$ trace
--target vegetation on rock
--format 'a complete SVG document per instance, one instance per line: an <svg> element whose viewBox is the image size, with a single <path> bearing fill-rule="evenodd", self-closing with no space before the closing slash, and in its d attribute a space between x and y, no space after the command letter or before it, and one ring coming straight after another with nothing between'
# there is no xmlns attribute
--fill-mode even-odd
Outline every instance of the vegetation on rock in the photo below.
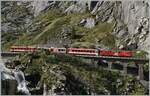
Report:
<svg viewBox="0 0 150 96"><path fill-rule="evenodd" d="M57 94L78 94L82 95L91 94L121 94L126 94L131 95L129 94L140 95L145 94L145 90L143 86L134 78L127 75L125 76L115 71L109 71L104 69L100 67L95 68L92 64L88 64L84 59L72 56L71 55L59 54L48 53L44 51L40 51L31 55L31 54L22 55L28 57L25 58L21 56L21 58L22 64L26 64L29 60L32 60L32 62L27 64L28 67L24 70L25 74L32 75L33 77L35 73L36 74L35 76L39 75L40 77L39 83L41 88L44 83L47 85L48 90L52 90ZM29 59L28 59L26 58L29 57Z"/></svg>
<svg viewBox="0 0 150 96"><path fill-rule="evenodd" d="M1 11L2 9L2 51L8 51L12 45L47 45L51 47L64 47L64 45L68 45L70 47L98 48L109 49L119 49L120 47L124 50L136 50L134 53L134 57L141 58L146 58L147 52L143 51L138 52L138 48L144 50L150 45L144 42L149 39L147 39L149 31L148 30L148 22L147 11L149 7L147 2L135 2L129 2L113 1L115 2L107 1L97 1L83 2L79 1L53 1L45 1L46 5L43 6L41 2L37 2L42 5L41 6L32 5L33 2L19 1L14 2L8 1L3 1ZM22 53L20 56L21 65L25 67L22 68L26 76L26 80L28 81L28 86L32 94L42 94L43 86L45 83L47 87L46 91L50 94L69 94L83 95L90 94L101 94L126 95L124 94L133 95L142 95L146 94L146 91L136 79L127 75L126 77L119 72L106 70L100 67L95 68L93 64L89 64L88 60L76 57L66 54L55 54L44 51L39 51L34 53ZM148 68L149 64L144 64L144 72L149 73ZM91 27L86 27L87 21L91 18L92 22L88 22L93 26ZM35 17L36 12L36 7L39 7L40 11ZM40 7L45 7L41 11Z"/></svg>

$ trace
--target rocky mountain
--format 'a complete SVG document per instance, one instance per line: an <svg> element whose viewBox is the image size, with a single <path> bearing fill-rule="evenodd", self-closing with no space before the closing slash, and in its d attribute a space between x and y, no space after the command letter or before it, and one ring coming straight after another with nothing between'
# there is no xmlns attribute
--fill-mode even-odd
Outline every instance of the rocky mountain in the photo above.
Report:
<svg viewBox="0 0 150 96"><path fill-rule="evenodd" d="M66 45L77 47L98 47L105 48L109 49L114 48L118 49L135 50L135 49L148 51L149 46L148 42L149 38L148 36L149 32L148 28L149 24L148 11L149 7L148 2L144 1L69 1L71 2L65 1L47 1L17 2L13 2L4 1L2 4L2 39L3 49L7 49L8 46L15 44L21 45L22 44L27 45L27 44L31 45L35 44L41 45L61 47L65 44Z"/></svg>
<svg viewBox="0 0 150 96"><path fill-rule="evenodd" d="M69 46L70 47L99 48L110 49L135 50L141 50L149 52L150 46L148 42L150 38L149 37L149 5L147 1L122 1L101 1L80 0L76 1L1 1L1 29L2 51L9 50L10 46L15 45L34 45L38 46L59 47ZM121 73L100 69L89 65L79 58L75 58L67 55L62 56L61 54L47 54L44 52L33 54L22 54L19 58L19 65L17 61L10 64L17 65L10 70L20 69L16 73L12 73L11 71L2 73L3 79L3 93L20 94L18 95L25 93L37 95L45 94L46 95L62 94L65 95L76 94L76 95L80 94L89 95L104 94L108 95L113 94L120 94L124 95L129 94L141 94L139 95L149 94L145 92L147 91L135 78L128 76L124 77ZM16 91L17 87L24 92L20 92ZM9 87L8 89L13 89L8 91L5 86ZM149 73L147 68L146 72ZM12 82L14 82L12 86L11 85ZM22 85L24 87L20 87Z"/></svg>

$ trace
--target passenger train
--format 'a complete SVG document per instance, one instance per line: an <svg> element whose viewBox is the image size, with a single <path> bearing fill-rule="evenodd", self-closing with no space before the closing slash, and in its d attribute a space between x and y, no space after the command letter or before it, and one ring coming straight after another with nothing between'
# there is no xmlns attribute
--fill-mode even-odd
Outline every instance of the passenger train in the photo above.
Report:
<svg viewBox="0 0 150 96"><path fill-rule="evenodd" d="M97 50L99 49L95 49L79 48L56 48L52 47L50 48L41 47L25 46L11 46L10 51L13 52L35 52L41 49L44 49L50 51L48 52L57 53L64 53L76 55L84 55L99 56L110 56L125 57L131 57L133 56L133 52L131 51L123 51L119 50L121 51L107 50L101 49Z"/></svg>

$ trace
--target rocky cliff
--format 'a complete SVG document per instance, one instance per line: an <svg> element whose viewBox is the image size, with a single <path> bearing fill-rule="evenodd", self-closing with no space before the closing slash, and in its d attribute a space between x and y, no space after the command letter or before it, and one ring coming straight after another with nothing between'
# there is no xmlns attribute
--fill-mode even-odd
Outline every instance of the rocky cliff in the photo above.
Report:
<svg viewBox="0 0 150 96"><path fill-rule="evenodd" d="M4 1L6 2L2 2L2 43L4 46L8 46L12 44L12 42L18 44L40 44L44 45L61 47L65 44L68 44L69 46L86 47L94 47L111 48L115 48L135 50L136 49L148 51L149 46L148 42L149 38L148 36L149 32L148 28L149 26L148 12L149 6L146 1L69 1L71 2L65 1L50 1L18 2L10 2Z"/></svg>
<svg viewBox="0 0 150 96"><path fill-rule="evenodd" d="M107 49L139 50L149 51L148 50L150 46L148 42L149 40L149 15L149 7L148 2L144 1L85 1L82 0L78 1L1 1L1 13L2 19L1 23L2 39L2 50L9 50L10 46L15 45L31 45L60 47L64 47L64 45L68 45L70 47L102 48ZM32 94L85 94L147 94L144 88L140 85L138 81L130 77L123 78L123 77L120 73L112 72L96 68L90 67L86 64L75 58L64 56L55 55L51 54L46 56L38 52L36 55L32 57L33 61L30 65L25 67L23 71L25 73L25 77L28 82L27 86ZM21 58L21 65L28 64L31 55L22 55ZM66 58L70 58L71 62L67 62ZM3 81L6 82L4 85L11 81ZM5 89L3 93L7 93ZM17 89L15 87L13 91Z"/></svg>

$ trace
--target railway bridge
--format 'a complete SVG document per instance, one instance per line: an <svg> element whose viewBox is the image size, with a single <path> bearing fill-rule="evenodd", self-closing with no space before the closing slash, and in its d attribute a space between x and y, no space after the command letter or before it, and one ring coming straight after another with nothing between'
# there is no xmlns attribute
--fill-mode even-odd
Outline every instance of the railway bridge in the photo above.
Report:
<svg viewBox="0 0 150 96"><path fill-rule="evenodd" d="M91 61L91 64L94 64L96 68L97 66L98 68L98 62L102 60L108 61L107 62L107 66L108 64L107 69L111 71L114 69L112 69L112 65L116 65L113 63L119 62L119 64L123 66L123 73L125 76L128 74L127 71L128 73L127 69L128 71L128 66L132 66L132 67L134 66L135 68L135 66L139 68L137 68L138 70L138 77L140 78L138 78L140 82L145 88L149 90L149 80L147 81L148 80L144 80L144 74L143 65L147 63L149 63L149 59L147 58L140 58L124 57L118 57L102 56L91 56L87 55L89 56L83 55L77 55L77 57L79 57L87 59ZM149 73L147 77L148 79L149 77Z"/></svg>
<svg viewBox="0 0 150 96"><path fill-rule="evenodd" d="M84 59L89 59L93 65L94 63L95 66L99 66L98 65L97 63L101 60L103 60L107 61L108 65L108 69L111 70L112 70L112 64L118 62L123 66L123 72L126 76L127 72L127 67L130 66L138 66L138 75L140 80L143 80L144 79L143 70L144 72L143 67L143 65L149 62L149 59L147 58L139 58L125 57L117 57L103 56L91 56L81 55L77 55L77 57L86 58Z"/></svg>
<svg viewBox="0 0 150 96"><path fill-rule="evenodd" d="M91 61L91 64L95 64L93 65L97 66L97 64L100 60L104 60L107 61L108 65L108 69L111 70L112 70L112 64L116 62L120 62L122 64L123 68L123 73L126 74L127 74L127 67L130 66L138 66L138 75L140 80L143 80L144 79L143 70L143 65L149 62L149 59L147 58L140 58L124 57L118 57L102 56L97 56L81 55L75 55L78 57L87 59ZM1 52L1 56L4 57L11 57L21 54L17 52ZM131 63L133 64L128 64Z"/></svg>
<svg viewBox="0 0 150 96"><path fill-rule="evenodd" d="M2 52L0 53L2 57L11 57L21 54L18 52Z"/></svg>
<svg viewBox="0 0 150 96"><path fill-rule="evenodd" d="M90 60L92 65L93 63L96 67L98 65L96 64L100 61L98 60L103 60L107 61L108 65L108 69L111 70L112 68L112 64L117 61L119 61L123 66L123 70L124 74L127 74L127 67L129 66L133 66L138 65L138 75L140 80L143 80L143 65L149 62L149 59L147 58L139 58L125 57L117 57L103 56L96 56L82 55L75 55L78 57L84 58ZM2 52L1 55L3 57L11 57L21 54L18 52ZM132 63L134 62L134 64L129 64L129 62L133 62Z"/></svg>

